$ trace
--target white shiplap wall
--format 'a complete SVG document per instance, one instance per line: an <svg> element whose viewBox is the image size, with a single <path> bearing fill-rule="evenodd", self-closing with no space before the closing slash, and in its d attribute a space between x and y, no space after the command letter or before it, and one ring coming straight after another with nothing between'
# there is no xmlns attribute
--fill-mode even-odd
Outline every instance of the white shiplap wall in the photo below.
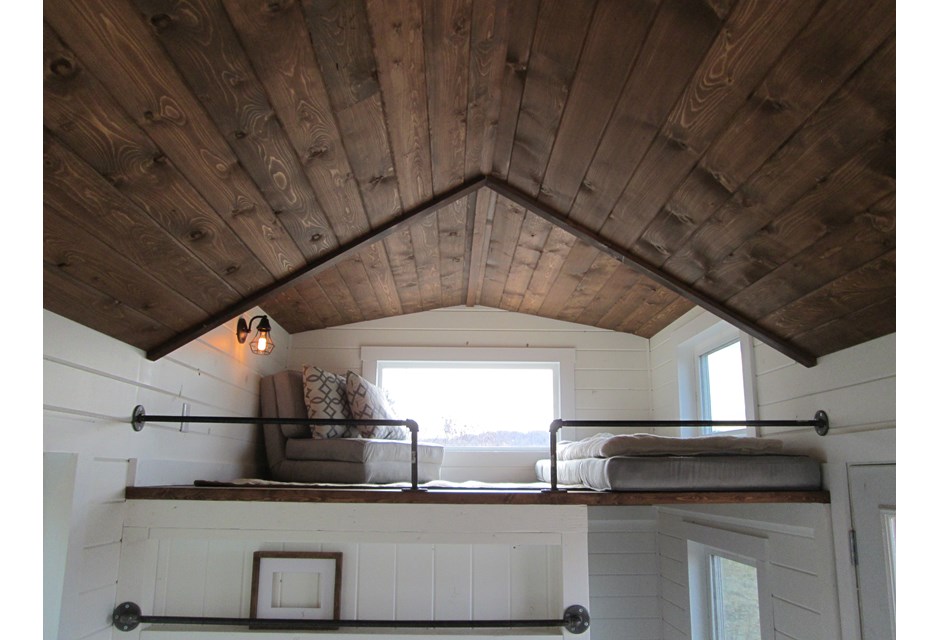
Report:
<svg viewBox="0 0 940 640"><path fill-rule="evenodd" d="M297 334L293 336L289 367L297 370L308 364L339 373L349 370L361 373L360 349L364 346L441 347L575 348L575 408L564 417L583 419L646 419L650 417L650 394L648 354L648 341L640 337L522 314L481 307L455 307ZM473 480L500 482L535 482L534 461L547 455L544 451L532 454L488 454L484 457L448 452L442 471L444 479L456 481ZM562 433L560 437L571 439L589 435L585 433Z"/></svg>
<svg viewBox="0 0 940 640"><path fill-rule="evenodd" d="M189 483L196 479L228 479L255 474L258 432L253 426L191 424L185 434L174 424L149 424L139 433L132 430L128 421L134 406L141 403L149 414L180 414L184 402L190 405L190 415L257 415L260 376L284 369L291 339L277 326L278 348L269 358L258 358L234 339L234 320L154 363L146 359L141 351L44 310L43 323L43 448L46 453L74 457L75 471L71 480L71 499L57 500L57 508L70 508L58 635L53 628L45 630L49 639L111 638L109 612L114 606L125 504L122 493L127 484Z"/></svg>

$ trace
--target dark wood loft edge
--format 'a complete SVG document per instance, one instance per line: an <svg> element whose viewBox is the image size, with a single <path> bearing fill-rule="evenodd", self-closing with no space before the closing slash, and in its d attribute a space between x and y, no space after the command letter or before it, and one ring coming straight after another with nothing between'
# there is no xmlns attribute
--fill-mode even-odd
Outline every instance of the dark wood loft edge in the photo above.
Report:
<svg viewBox="0 0 940 640"><path fill-rule="evenodd" d="M508 490L456 490L436 489L425 491L411 491L396 489L334 489L308 488L155 486L151 487L126 487L125 500L176 500L341 503L364 504L368 503L464 505L574 505L597 506L650 506L654 505L814 503L829 504L830 498L829 491L694 491L672 492L602 492L585 490L550 492L535 490L516 491Z"/></svg>
<svg viewBox="0 0 940 640"><path fill-rule="evenodd" d="M813 367L818 363L815 356L791 343L782 340L753 322L698 291L686 283L634 256L626 249L608 241L593 231L581 225L499 179L486 177L485 186L583 241L661 284L736 327L807 367Z"/></svg>
<svg viewBox="0 0 940 640"><path fill-rule="evenodd" d="M246 312L256 306L264 299L290 286L300 278L314 274L339 262L351 254L394 233L403 227L419 220L480 189L485 183L485 177L478 177L450 190L390 221L374 229L355 240L326 253L281 279L257 291L240 301L211 316L203 322L175 336L169 340L147 351L146 356L150 361L155 361L223 324L238 315Z"/></svg>

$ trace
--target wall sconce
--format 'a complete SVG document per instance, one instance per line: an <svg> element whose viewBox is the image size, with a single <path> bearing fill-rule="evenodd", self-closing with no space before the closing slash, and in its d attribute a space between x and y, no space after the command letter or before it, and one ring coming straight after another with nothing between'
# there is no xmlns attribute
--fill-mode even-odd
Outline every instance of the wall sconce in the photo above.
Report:
<svg viewBox="0 0 940 640"><path fill-rule="evenodd" d="M258 355L269 355L273 350L275 345L270 336L271 327L267 316L260 315L253 317L248 323L242 318L238 319L236 334L239 343L244 343L251 330L251 326L255 320L259 320L257 327L257 333L253 340L249 343L252 352Z"/></svg>

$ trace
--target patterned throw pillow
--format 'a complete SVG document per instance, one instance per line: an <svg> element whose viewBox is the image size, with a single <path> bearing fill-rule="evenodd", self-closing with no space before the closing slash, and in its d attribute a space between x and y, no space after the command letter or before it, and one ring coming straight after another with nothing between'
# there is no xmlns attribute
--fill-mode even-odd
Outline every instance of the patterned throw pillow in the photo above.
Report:
<svg viewBox="0 0 940 640"><path fill-rule="evenodd" d="M346 395L351 414L354 419L384 419L394 420L398 419L388 402L384 391L350 370L346 377ZM373 438L403 440L408 438L409 430L402 426L376 426L358 425L359 435L364 438Z"/></svg>
<svg viewBox="0 0 940 640"><path fill-rule="evenodd" d="M346 382L344 378L333 373L311 366L304 366L303 370L304 390L304 397L309 419L349 419L351 415L346 398ZM351 437L358 437L358 429L339 424L337 425L311 425L311 434L314 439L321 439Z"/></svg>

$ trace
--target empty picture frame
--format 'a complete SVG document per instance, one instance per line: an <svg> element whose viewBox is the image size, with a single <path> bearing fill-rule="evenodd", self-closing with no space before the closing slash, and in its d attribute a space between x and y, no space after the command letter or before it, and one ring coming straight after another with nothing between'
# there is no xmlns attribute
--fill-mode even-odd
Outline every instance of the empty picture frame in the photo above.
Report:
<svg viewBox="0 0 940 640"><path fill-rule="evenodd" d="M291 619L338 620L340 615L340 600L342 565L342 554L337 552L294 552L254 551L250 618L258 619Z"/></svg>

